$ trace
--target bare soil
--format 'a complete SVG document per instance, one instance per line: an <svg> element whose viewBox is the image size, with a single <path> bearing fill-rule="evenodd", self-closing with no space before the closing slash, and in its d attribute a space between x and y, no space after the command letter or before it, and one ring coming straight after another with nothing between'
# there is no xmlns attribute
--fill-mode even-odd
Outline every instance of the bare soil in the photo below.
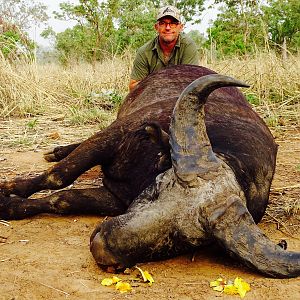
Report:
<svg viewBox="0 0 300 300"><path fill-rule="evenodd" d="M0 222L0 299L90 299L178 299L182 300L197 299L239 299L239 296L229 296L213 291L209 286L209 282L219 277L230 279L241 277L251 285L251 290L244 299L292 299L300 299L300 278L292 279L270 279L250 270L239 263L229 258L217 248L207 248L191 254L164 261L138 264L143 270L147 270L153 275L155 282L151 287L143 283L133 283L133 292L122 295L112 287L105 287L100 284L102 279L111 275L100 270L95 263L89 251L89 237L96 224L103 219L95 216L67 216L40 215L32 218L18 221L11 221L6 225ZM278 163L270 197L270 204L265 217L260 226L267 235L275 242L286 239L289 250L300 251L300 220L299 216L300 206L300 127L288 127L275 132L276 140L279 145ZM42 159L42 152L47 148L79 140L89 135L96 129L94 125L82 128L71 126L58 118L54 120L41 120L36 128L28 130L25 120L0 121L0 164L1 168L0 180L6 180L17 175L34 174L50 166ZM100 183L97 178L98 170L94 169L75 181L74 187L89 186ZM130 281L131 275L119 274L120 278Z"/></svg>

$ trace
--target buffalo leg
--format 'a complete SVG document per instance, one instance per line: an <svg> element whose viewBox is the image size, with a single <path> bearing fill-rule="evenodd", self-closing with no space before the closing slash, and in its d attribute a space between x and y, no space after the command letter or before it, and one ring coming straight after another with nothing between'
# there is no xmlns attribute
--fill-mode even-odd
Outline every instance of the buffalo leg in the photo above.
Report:
<svg viewBox="0 0 300 300"><path fill-rule="evenodd" d="M57 162L68 156L70 153L80 145L80 143L75 143L77 144L72 144L64 146L59 146L49 151L44 153L44 159L49 162Z"/></svg>
<svg viewBox="0 0 300 300"><path fill-rule="evenodd" d="M93 167L100 164L106 163L114 156L114 152L117 147L121 133L119 126L115 126L111 125L110 128L104 130L96 134L82 143L77 147L65 158L39 175L31 178L16 178L10 181L0 183L0 192L7 196L11 194L17 195L23 197L28 197L36 192L47 189L61 189L71 184L83 173Z"/></svg>
<svg viewBox="0 0 300 300"><path fill-rule="evenodd" d="M0 194L0 219L22 219L42 213L47 213L64 215L73 214L91 214L115 216L125 212L126 208L124 204L112 194L104 187L99 188L63 190L42 198L34 199L22 198L18 196L7 197Z"/></svg>

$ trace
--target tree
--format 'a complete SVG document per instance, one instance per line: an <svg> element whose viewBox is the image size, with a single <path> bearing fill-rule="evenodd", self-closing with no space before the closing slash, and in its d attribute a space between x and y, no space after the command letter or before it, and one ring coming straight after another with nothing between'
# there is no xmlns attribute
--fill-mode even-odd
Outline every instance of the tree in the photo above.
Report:
<svg viewBox="0 0 300 300"><path fill-rule="evenodd" d="M298 51L300 44L300 2L296 0L269 0L265 1L247 0L215 0L215 3L224 3L221 12L209 30L209 40L208 44L215 42L219 51L226 55L231 54L243 54L255 51L258 48L270 47L281 48L286 44L290 51Z"/></svg>
<svg viewBox="0 0 300 300"><path fill-rule="evenodd" d="M154 27L156 10L155 8L154 1L145 1L141 0L133 1L124 0L120 2L119 11L119 15L116 21L115 32L112 37L112 41L116 46L116 47L120 53L125 49L129 47L135 49L139 47L151 38L155 36L155 32Z"/></svg>
<svg viewBox="0 0 300 300"><path fill-rule="evenodd" d="M96 60L100 60L109 53L114 54L121 53L127 49L135 49L139 47L155 35L154 25L158 7L168 4L177 6L181 10L183 18L183 22L199 23L204 0L190 0L186 1L180 0L176 1L140 0L130 1L132 0L79 0L79 4L75 5L68 3L60 3L60 12L55 12L56 17L63 20L74 20L78 23L73 29L69 29L63 34L59 34L55 35L56 41L56 48L61 53L63 58L67 59L72 56L73 59L82 59L82 57L94 63ZM82 33L88 31L86 42L82 43L83 38ZM47 35L48 29L44 36Z"/></svg>
<svg viewBox="0 0 300 300"><path fill-rule="evenodd" d="M81 60L87 61L92 63L92 59L94 59L93 52L94 47L96 38L94 33L89 27L76 25L73 28L65 30L66 31L56 34L56 49L60 52L59 59L63 64L67 64L74 61L78 62Z"/></svg>
<svg viewBox="0 0 300 300"><path fill-rule="evenodd" d="M60 3L60 12L55 12L56 17L59 19L65 19L74 20L78 22L78 26L82 26L81 30L75 29L73 33L81 35L81 32L89 32L89 36L93 39L89 42L94 42L91 50L92 56L91 60L94 64L97 59L101 58L101 54L100 52L104 42L105 37L109 36L114 29L113 22L113 18L117 15L117 11L119 4L119 0L109 0L105 1L91 0L79 0L79 5L73 5L69 3ZM61 43L64 35L59 35ZM66 47L63 51L69 51ZM58 50L63 48L59 47L58 46ZM82 40L80 37L78 40ZM70 30L67 31L70 33Z"/></svg>
<svg viewBox="0 0 300 300"><path fill-rule="evenodd" d="M265 23L261 9L261 1L249 0L230 0L222 1L216 0L215 3L224 3L217 18L208 30L209 39L206 45L208 46L212 44L216 45L218 53L226 55L244 54L254 52L257 48L261 48L265 46L268 39L267 27Z"/></svg>
<svg viewBox="0 0 300 300"><path fill-rule="evenodd" d="M261 46L264 40L263 31L257 29L259 28L258 23L259 19L256 14L247 13L247 18L242 17L245 12L239 10L234 6L222 7L221 12L208 30L209 39L206 45L216 44L217 52L226 55L245 54L253 51L256 46Z"/></svg>
<svg viewBox="0 0 300 300"><path fill-rule="evenodd" d="M12 60L17 57L24 54L25 57L30 57L34 48L34 43L31 41L26 32L33 24L38 24L41 22L45 22L48 18L46 12L46 6L32 1L29 3L25 0L0 0L0 50L5 57Z"/></svg>
<svg viewBox="0 0 300 300"><path fill-rule="evenodd" d="M93 41L93 62L102 58L103 54L109 52L119 53L128 47L134 49L140 46L155 35L154 25L157 8L163 5L170 4L175 5L181 9L184 21L191 20L194 14L196 22L200 20L195 17L199 17L203 7L203 0L176 1L140 0L133 1L125 0L105 0L101 1L93 0L79 0L79 5L73 5L69 3L62 3L60 6L60 12L55 12L57 18L65 20L75 20L82 29L91 32L95 32L89 36ZM57 35L60 46L59 51L62 50L61 46L68 47L72 45L70 43L62 43L62 38L67 38L68 35ZM80 49L73 45L73 49L65 49L62 51L71 53L74 49ZM77 28L72 34L80 34ZM80 40L79 37L73 40ZM87 44L91 46L92 42ZM82 49L84 53L86 49ZM80 52L77 57L80 57Z"/></svg>
<svg viewBox="0 0 300 300"><path fill-rule="evenodd" d="M30 57L31 53L34 48L34 43L28 38L27 34L21 31L16 25L6 22L0 17L0 50L3 56L11 61L18 57Z"/></svg>
<svg viewBox="0 0 300 300"><path fill-rule="evenodd" d="M187 34L190 38L194 39L193 40L196 44L198 48L198 50L203 47L203 46L206 41L205 37L197 30L192 30Z"/></svg>
<svg viewBox="0 0 300 300"><path fill-rule="evenodd" d="M265 20L267 24L270 40L277 48L281 49L283 44L286 42L289 49L290 47L290 51L297 51L300 46L300 2L297 0L269 0L267 5L263 6L263 11L265 15Z"/></svg>
<svg viewBox="0 0 300 300"><path fill-rule="evenodd" d="M48 20L48 16L46 12L47 7L41 3L34 0L29 1L25 0L0 0L0 14L2 19L6 22L18 26L20 30L24 32L29 29L32 25L36 25L44 23Z"/></svg>

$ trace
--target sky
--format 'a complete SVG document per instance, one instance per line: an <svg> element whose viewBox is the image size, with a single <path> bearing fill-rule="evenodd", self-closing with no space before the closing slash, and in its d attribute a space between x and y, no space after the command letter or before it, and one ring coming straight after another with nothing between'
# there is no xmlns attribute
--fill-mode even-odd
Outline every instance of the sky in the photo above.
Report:
<svg viewBox="0 0 300 300"><path fill-rule="evenodd" d="M56 33L64 31L67 27L74 27L75 23L54 19L52 12L55 11L59 11L59 3L64 2L69 2L73 4L79 3L75 0L37 0L44 4L48 7L48 14L50 17L48 24ZM198 25L188 26L190 25L185 26L185 32L188 32L193 29L199 30L201 33L205 33L208 26L210 20L215 18L218 11L214 9L212 10L208 10L203 16L202 23ZM46 27L35 27L30 30L29 34L32 39L37 42L38 45L47 47L51 45L50 41L41 37L40 34Z"/></svg>
<svg viewBox="0 0 300 300"><path fill-rule="evenodd" d="M29 32L29 36L40 45L45 46L50 46L50 41L41 37L40 34L46 27L50 26L56 33L64 31L66 28L75 26L74 25L74 23L65 21L61 21L54 18L52 12L55 11L59 11L59 3L63 2L78 3L78 1L70 0L38 0L38 2L45 4L48 8L47 12L50 18L48 22L48 26L38 27L33 27Z"/></svg>

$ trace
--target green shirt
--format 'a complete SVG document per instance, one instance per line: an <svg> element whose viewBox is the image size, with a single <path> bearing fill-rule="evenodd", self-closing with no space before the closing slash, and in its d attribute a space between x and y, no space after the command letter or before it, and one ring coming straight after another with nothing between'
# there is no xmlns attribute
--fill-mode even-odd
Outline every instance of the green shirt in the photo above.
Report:
<svg viewBox="0 0 300 300"><path fill-rule="evenodd" d="M196 45L189 37L184 34L180 34L176 44L174 48L168 61L166 62L162 51L159 45L158 36L148 42L137 50L136 57L133 64L133 68L131 74L131 79L138 81L144 79L148 75L153 72L161 69L169 65L188 64L199 65L199 57Z"/></svg>

